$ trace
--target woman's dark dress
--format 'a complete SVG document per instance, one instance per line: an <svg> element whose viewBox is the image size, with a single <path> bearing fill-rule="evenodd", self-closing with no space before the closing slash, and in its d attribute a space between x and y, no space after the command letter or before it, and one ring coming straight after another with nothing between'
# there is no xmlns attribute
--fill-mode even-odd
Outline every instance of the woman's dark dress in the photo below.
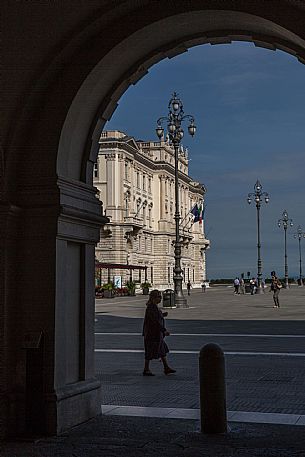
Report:
<svg viewBox="0 0 305 457"><path fill-rule="evenodd" d="M164 335L166 331L164 324L164 318L162 312L157 305L153 304L148 304L146 310L144 319L143 330L144 341L145 355L146 360L158 359L165 356L169 351L168 347L164 340Z"/></svg>

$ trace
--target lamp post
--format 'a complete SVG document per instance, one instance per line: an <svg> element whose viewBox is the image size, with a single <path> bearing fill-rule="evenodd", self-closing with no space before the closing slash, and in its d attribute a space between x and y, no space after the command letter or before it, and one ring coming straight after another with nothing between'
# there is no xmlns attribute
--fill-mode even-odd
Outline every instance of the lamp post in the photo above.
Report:
<svg viewBox="0 0 305 457"><path fill-rule="evenodd" d="M285 288L289 288L288 270L287 255L287 231L288 225L293 226L293 220L288 217L288 213L285 209L282 214L282 219L278 219L278 226L281 227L281 225L284 229L284 262L285 282Z"/></svg>
<svg viewBox="0 0 305 457"><path fill-rule="evenodd" d="M180 215L179 200L179 174L178 170L179 158L179 150L181 141L184 135L184 132L182 126L183 121L187 120L189 121L188 132L193 137L196 130L195 122L193 116L184 114L182 101L178 98L178 94L174 92L168 104L168 115L165 117L160 117L157 121L156 133L160 140L164 137L164 129L161 124L166 123L167 127L167 134L170 141L174 148L175 168L175 231L174 254L175 260L174 275L175 305L179 308L188 308L187 301L182 292L182 279L181 256L181 242L179 232Z"/></svg>
<svg viewBox="0 0 305 457"><path fill-rule="evenodd" d="M305 234L302 230L301 226L298 226L296 235L295 233L293 238L298 239L299 245L299 286L303 286L302 269L302 265L301 246L301 240L304 236L305 239Z"/></svg>
<svg viewBox="0 0 305 457"><path fill-rule="evenodd" d="M254 193L249 193L247 198L248 204L251 204L253 196L256 205L257 213L257 279L258 281L256 293L260 294L264 292L262 285L262 279L261 256L260 251L261 247L260 234L260 211L261 205L264 197L265 203L269 203L269 197L268 193L262 191L262 186L258 179L254 186Z"/></svg>

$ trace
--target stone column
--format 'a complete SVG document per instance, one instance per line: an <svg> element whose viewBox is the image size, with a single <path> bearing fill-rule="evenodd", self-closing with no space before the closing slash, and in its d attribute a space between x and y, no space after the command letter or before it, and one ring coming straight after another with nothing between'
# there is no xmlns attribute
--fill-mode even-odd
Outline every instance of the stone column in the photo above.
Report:
<svg viewBox="0 0 305 457"><path fill-rule="evenodd" d="M166 178L163 174L159 176L160 180L160 220L163 221L166 219L165 208L165 182Z"/></svg>
<svg viewBox="0 0 305 457"><path fill-rule="evenodd" d="M91 186L71 180L38 177L34 184L24 188L17 206L9 208L6 238L7 244L4 345L6 352L4 357L5 397L1 391L1 401L7 426L15 434L57 434L100 413L100 382L95 378L94 359L94 247L99 238L100 227L107 221L102 217L100 203L95 197L95 189Z"/></svg>
<svg viewBox="0 0 305 457"><path fill-rule="evenodd" d="M165 183L166 177L165 175L161 175L159 176L160 182L160 193L159 197L160 213L159 226L159 230L166 230L167 225L167 221L166 219L167 217L165 209Z"/></svg>

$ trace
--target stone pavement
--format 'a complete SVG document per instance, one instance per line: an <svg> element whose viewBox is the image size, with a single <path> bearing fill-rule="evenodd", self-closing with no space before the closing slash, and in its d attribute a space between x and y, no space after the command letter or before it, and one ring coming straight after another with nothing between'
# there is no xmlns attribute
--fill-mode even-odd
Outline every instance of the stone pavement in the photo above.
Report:
<svg viewBox="0 0 305 457"><path fill-rule="evenodd" d="M230 425L230 433L219 435L204 435L199 432L199 425L197 421L169 419L100 416L84 424L59 437L46 439L41 439L31 443L21 442L4 444L0 450L0 457L147 457L263 457L305 457L305 435L303 427L299 427L236 423Z"/></svg>
<svg viewBox="0 0 305 457"><path fill-rule="evenodd" d="M229 433L221 435L204 435L199 432L199 420L193 419L119 416L104 414L58 437L42 439L31 442L13 442L0 445L0 457L136 457L141 456L180 457L305 457L305 439L304 426L234 422L229 422ZM222 289L208 290L205 295L192 290L190 309L169 309L168 323L176 334L183 333L188 323L188 333L225 334L239 333L261 335L253 339L252 348L250 343L222 340L226 350L237 349L262 351L269 347L275 352L281 351L305 353L304 341L305 329L304 322L305 288L293 288L288 291L281 291L280 299L282 307L278 310L272 308L272 294L260 296L234 296L231 289ZM98 300L96 307L97 315L96 332L102 332L104 323L108 319L107 332L124 332L128 321L128 332L138 333L145 306L146 297L139 296L129 299ZM295 403L295 392L291 391L287 401L292 409L288 411L301 413L305 412L303 396ZM126 381L118 366L117 371L118 386L112 404L119 404L118 400L124 391L123 387ZM179 398L179 379L160 377L160 391L165 383L174 382L173 396L178 388L178 394L174 400L176 408ZM181 344L177 335L177 341L172 340L171 347L194 349L193 342L186 339ZM254 388L260 382L258 378L253 380L250 394L245 389L244 396L252 400L259 396ZM290 365L286 370L288 378L296 370ZM271 397L270 402L277 409L277 397ZM270 357L268 375L274 375ZM236 363L232 368L232 373L242 369ZM242 386L235 383L237 396ZM264 334L273 334L275 339L265 338ZM198 397L194 401L193 410L198 407ZM302 367L304 358L298 356L297 359ZM266 382L274 383L274 379L267 377ZM184 362L181 357L180 361L182 368ZM284 376L281 382L293 382L285 380ZM251 379L251 370L247 372ZM128 349L131 339L128 344L124 343ZM283 411L288 407L283 404ZM116 328L111 327L116 322ZM111 340L109 346L114 346ZM283 365L282 358L279 365Z"/></svg>
<svg viewBox="0 0 305 457"><path fill-rule="evenodd" d="M170 349L169 360L178 371L174 376L164 377L160 363L156 361L152 362L151 367L156 376L152 378L143 378L141 374L143 363L143 342L141 330L146 298L141 296L103 301L97 301L96 328L96 372L102 383L102 400L104 405L125 407L129 406L128 414L140 407L146 407L146 415L153 414L156 408L176 408L194 411L199 408L198 351L205 344L212 341L217 343L225 350L227 397L227 407L229 411L243 413L243 419L270 420L272 413L275 423L300 423L299 416L305 416L304 394L305 390L305 331L304 318L305 288L295 287L281 292L280 297L282 306L279 310L273 308L272 294L237 296L233 294L232 288L223 288L211 289L204 294L193 290L189 301L190 309L169 309L166 321L172 335L167 339Z"/></svg>

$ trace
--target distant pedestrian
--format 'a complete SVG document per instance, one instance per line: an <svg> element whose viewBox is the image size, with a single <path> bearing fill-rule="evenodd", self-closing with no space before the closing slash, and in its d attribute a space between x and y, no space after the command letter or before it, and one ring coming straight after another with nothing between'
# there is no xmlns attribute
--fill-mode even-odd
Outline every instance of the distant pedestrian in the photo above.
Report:
<svg viewBox="0 0 305 457"><path fill-rule="evenodd" d="M279 296L280 290L282 287L282 285L279 279L278 279L276 275L273 275L271 279L271 286L269 291L273 291L273 294L274 308L278 308L280 307L279 300Z"/></svg>
<svg viewBox="0 0 305 457"><path fill-rule="evenodd" d="M151 359L161 359L164 369L164 374L168 375L176 372L177 371L169 367L166 356L169 351L168 347L164 340L164 336L169 336L170 334L165 327L164 317L166 317L168 313L164 313L158 308L158 304L161 302L162 296L159 290L156 289L151 291L146 305L146 309L143 326L143 330L145 354L145 362L143 376L154 376L149 367Z"/></svg>
<svg viewBox="0 0 305 457"><path fill-rule="evenodd" d="M187 284L187 292L189 296L190 294L190 290L192 287L190 281L188 281Z"/></svg>
<svg viewBox="0 0 305 457"><path fill-rule="evenodd" d="M239 290L240 282L238 277L237 276L234 280L234 292L235 294L239 294Z"/></svg>
<svg viewBox="0 0 305 457"><path fill-rule="evenodd" d="M243 276L240 280L240 292L241 294L245 294L245 282L243 278Z"/></svg>
<svg viewBox="0 0 305 457"><path fill-rule="evenodd" d="M205 294L206 290L206 284L204 281L201 286L202 288L202 292L204 292Z"/></svg>
<svg viewBox="0 0 305 457"><path fill-rule="evenodd" d="M251 278L250 283L250 289L251 295L255 294L256 292L256 280L255 278Z"/></svg>

